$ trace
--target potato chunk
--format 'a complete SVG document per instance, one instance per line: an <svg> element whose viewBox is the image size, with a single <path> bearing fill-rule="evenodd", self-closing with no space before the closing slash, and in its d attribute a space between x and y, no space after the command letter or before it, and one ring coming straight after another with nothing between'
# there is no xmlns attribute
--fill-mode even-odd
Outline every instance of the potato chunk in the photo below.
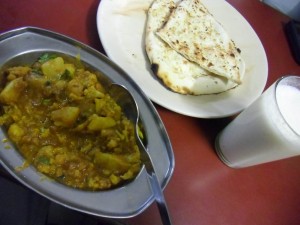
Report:
<svg viewBox="0 0 300 225"><path fill-rule="evenodd" d="M21 93L26 87L27 86L26 82L24 82L22 77L20 77L18 78L13 80L8 83L5 87L0 94L0 102L3 103L8 104L13 103L17 101Z"/></svg>
<svg viewBox="0 0 300 225"><path fill-rule="evenodd" d="M59 57L52 59L42 64L41 68L43 73L48 79L52 80L56 80L63 74L65 70L65 66L63 58Z"/></svg>
<svg viewBox="0 0 300 225"><path fill-rule="evenodd" d="M98 152L95 154L94 163L97 164L100 168L105 169L111 171L116 171L122 174L128 171L131 166L131 164L127 162L125 157L124 156L106 153L100 152Z"/></svg>
<svg viewBox="0 0 300 225"><path fill-rule="evenodd" d="M62 108L51 112L51 118L56 126L68 127L72 127L76 121L79 115L80 111L81 110L77 107L64 107Z"/></svg>
<svg viewBox="0 0 300 225"><path fill-rule="evenodd" d="M87 127L89 131L100 131L100 130L112 127L116 125L116 121L113 118L109 117L102 117L98 116L95 114L94 114L89 118L90 120L90 122Z"/></svg>

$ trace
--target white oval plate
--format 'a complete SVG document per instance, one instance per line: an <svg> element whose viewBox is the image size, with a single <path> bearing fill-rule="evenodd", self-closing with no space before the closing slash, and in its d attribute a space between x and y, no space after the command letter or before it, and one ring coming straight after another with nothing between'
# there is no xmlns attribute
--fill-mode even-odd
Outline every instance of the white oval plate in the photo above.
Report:
<svg viewBox="0 0 300 225"><path fill-rule="evenodd" d="M246 65L246 71L243 84L234 89L220 94L199 96L183 95L175 93L167 89L153 74L150 69L150 65L145 51L144 32L147 15L147 10L153 0L102 0L99 6L97 16L97 22L98 32L105 51L110 58L128 73L152 101L168 109L184 115L201 118L217 118L230 116L240 112L260 96L264 89L267 80L268 72L268 64L265 52L261 42L257 35L251 26L241 14L228 3L224 0L202 0L203 3L221 24L222 24L236 44L242 50L242 56Z"/></svg>

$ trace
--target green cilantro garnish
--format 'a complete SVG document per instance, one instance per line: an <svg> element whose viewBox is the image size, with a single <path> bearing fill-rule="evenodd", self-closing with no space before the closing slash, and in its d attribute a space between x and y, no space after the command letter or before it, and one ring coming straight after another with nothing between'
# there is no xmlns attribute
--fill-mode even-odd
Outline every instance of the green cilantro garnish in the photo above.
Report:
<svg viewBox="0 0 300 225"><path fill-rule="evenodd" d="M38 62L43 63L44 63L50 60L51 59L53 59L57 57L57 55L52 53L46 53L42 55L38 60Z"/></svg>
<svg viewBox="0 0 300 225"><path fill-rule="evenodd" d="M72 77L70 71L66 69L62 75L60 76L60 80L71 80Z"/></svg>

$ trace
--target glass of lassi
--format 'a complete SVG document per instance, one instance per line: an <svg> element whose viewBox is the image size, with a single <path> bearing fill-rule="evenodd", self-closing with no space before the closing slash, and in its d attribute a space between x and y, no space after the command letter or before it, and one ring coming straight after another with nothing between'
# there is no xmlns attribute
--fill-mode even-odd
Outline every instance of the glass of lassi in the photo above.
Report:
<svg viewBox="0 0 300 225"><path fill-rule="evenodd" d="M291 157L300 155L300 76L284 76L279 79L272 85L252 104L237 116L217 137L215 143L216 152L222 161L230 167L239 168L251 166Z"/></svg>

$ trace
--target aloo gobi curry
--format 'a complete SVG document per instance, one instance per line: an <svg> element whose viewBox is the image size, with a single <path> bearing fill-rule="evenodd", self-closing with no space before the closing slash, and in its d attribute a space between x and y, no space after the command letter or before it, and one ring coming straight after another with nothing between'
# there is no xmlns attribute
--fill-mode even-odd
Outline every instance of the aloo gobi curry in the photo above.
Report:
<svg viewBox="0 0 300 225"><path fill-rule="evenodd" d="M6 128L9 139L14 143L27 162L33 165L38 171L59 182L72 187L87 190L103 190L115 187L135 178L141 168L140 153L136 141L134 130L134 124L124 115L120 106L111 98L97 78L96 74L63 57L50 54L43 54L32 66L21 66L11 67L2 72L0 100L3 112L0 118L0 124Z"/></svg>

